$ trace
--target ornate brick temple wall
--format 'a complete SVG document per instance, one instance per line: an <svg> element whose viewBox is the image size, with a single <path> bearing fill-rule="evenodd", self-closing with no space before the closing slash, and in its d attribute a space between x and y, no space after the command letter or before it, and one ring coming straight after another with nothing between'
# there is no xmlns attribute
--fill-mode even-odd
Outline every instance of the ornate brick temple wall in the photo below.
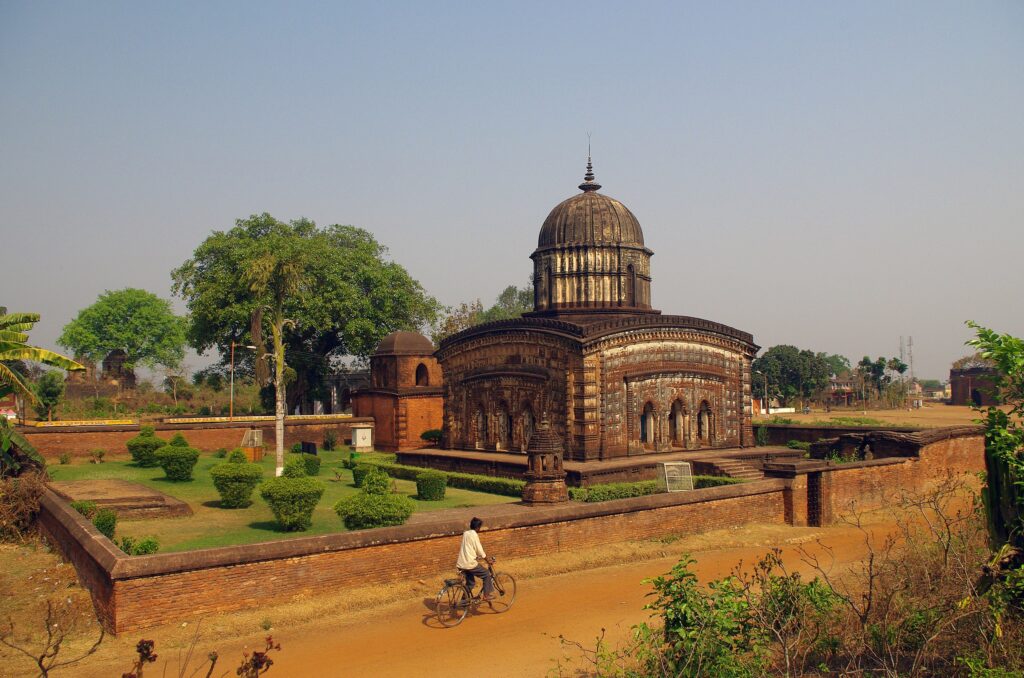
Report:
<svg viewBox="0 0 1024 678"><path fill-rule="evenodd" d="M650 256L638 220L622 203L599 193L590 162L580 194L556 205L542 226L534 259L535 310L522 318L479 325L445 339L436 354L444 373L444 441L446 448L525 451L536 422L546 415L554 432L565 440L567 460L595 460L683 449L753 446L750 404L750 364L758 349L750 334L716 323L692 317L663 315L650 304Z"/></svg>

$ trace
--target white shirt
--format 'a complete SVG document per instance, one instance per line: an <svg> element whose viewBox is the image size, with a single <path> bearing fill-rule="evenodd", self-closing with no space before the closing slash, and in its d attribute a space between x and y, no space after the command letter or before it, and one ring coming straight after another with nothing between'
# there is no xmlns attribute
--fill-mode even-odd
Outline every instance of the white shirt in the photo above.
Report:
<svg viewBox="0 0 1024 678"><path fill-rule="evenodd" d="M456 564L457 568L467 570L474 569L478 565L477 558L487 558L476 530L468 530L463 533L460 549L459 557Z"/></svg>

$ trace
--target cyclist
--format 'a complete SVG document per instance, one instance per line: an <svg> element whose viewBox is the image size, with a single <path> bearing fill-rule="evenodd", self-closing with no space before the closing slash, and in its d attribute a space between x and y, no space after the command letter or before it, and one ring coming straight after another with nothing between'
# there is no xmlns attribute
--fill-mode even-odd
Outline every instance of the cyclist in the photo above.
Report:
<svg viewBox="0 0 1024 678"><path fill-rule="evenodd" d="M480 564L479 560L488 560L479 538L477 531L483 526L483 521L477 517L473 517L470 522L469 529L463 533L461 543L459 556L456 565L459 570L463 572L466 578L467 586L471 593L475 583L475 577L480 576L483 581L483 587L482 596L484 600L490 600L494 598L493 591L493 582L489 569Z"/></svg>

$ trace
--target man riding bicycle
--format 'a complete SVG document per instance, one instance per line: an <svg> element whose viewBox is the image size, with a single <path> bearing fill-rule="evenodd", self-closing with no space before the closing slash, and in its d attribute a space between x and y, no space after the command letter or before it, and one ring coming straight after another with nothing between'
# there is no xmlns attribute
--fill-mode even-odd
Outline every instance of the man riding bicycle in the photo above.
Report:
<svg viewBox="0 0 1024 678"><path fill-rule="evenodd" d="M461 542L460 551L456 567L465 574L467 588L472 592L475 582L475 577L480 576L483 581L483 600L490 600L494 598L493 591L494 587L491 572L478 561L488 560L477 533L483 524L483 520L473 516L468 530L463 533Z"/></svg>

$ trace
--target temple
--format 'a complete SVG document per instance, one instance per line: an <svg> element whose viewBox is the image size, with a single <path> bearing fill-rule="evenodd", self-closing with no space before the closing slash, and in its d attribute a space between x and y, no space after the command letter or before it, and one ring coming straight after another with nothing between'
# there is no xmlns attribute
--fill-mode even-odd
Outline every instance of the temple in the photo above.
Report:
<svg viewBox="0 0 1024 678"><path fill-rule="evenodd" d="M443 376L443 446L450 449L526 452L537 422L546 418L553 432L563 440L566 460L589 461L686 449L754 446L750 407L751 362L758 349L750 334L709 320L665 314L651 307L651 256L637 218L620 202L601 193L589 159L581 192L555 206L543 223L534 254L534 310L520 318L477 325L443 340L435 355Z"/></svg>

